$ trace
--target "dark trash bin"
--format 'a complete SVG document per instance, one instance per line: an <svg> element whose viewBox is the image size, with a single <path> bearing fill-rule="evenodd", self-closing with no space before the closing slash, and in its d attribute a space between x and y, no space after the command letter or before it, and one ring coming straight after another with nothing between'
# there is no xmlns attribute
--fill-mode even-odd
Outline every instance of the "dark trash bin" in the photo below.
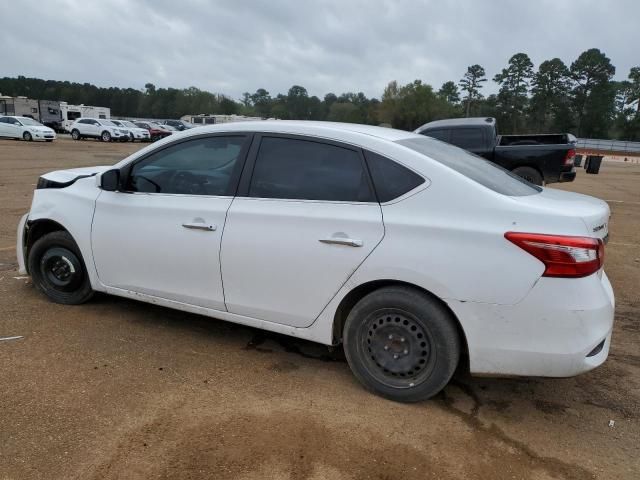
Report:
<svg viewBox="0 0 640 480"><path fill-rule="evenodd" d="M579 154L576 154L574 160L574 166L576 167L580 167L582 163L583 155Z"/></svg>
<svg viewBox="0 0 640 480"><path fill-rule="evenodd" d="M586 173L588 174L598 174L602 163L603 156L587 156Z"/></svg>

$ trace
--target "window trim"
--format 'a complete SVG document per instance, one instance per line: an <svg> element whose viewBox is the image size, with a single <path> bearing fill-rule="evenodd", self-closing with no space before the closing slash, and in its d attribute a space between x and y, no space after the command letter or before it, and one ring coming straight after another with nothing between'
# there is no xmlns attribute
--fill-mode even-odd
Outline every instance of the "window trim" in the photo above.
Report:
<svg viewBox="0 0 640 480"><path fill-rule="evenodd" d="M253 132L217 132L215 133L208 133L190 136L164 145L137 158L120 168L120 184L118 190L121 193L144 195L178 196L220 198L225 197L235 197L237 192L241 174L244 168L249 150L253 142ZM244 137L244 143L239 153L237 163L234 168L230 178L226 193L223 195L199 195L157 192L136 192L128 190L124 187L129 184L129 179L131 171L136 164L143 161L156 154L167 149L190 141L209 138L222 137L230 137Z"/></svg>
<svg viewBox="0 0 640 480"><path fill-rule="evenodd" d="M301 134L294 134L271 132L256 132L251 145L240 180L236 194L235 196L258 201L276 201L314 203L365 205L379 204L376 192L373 183L371 175L362 150L360 147L354 145L320 137L312 136ZM367 202L332 200L303 199L253 197L248 195L255 168L257 157L263 138L279 138L312 142L347 149L356 153L360 159L363 170L365 174L370 191L372 195L372 200Z"/></svg>

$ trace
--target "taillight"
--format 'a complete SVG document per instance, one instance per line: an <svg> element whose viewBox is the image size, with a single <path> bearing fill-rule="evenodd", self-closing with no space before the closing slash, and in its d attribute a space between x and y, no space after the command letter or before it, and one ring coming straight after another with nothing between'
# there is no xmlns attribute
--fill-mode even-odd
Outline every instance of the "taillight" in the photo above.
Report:
<svg viewBox="0 0 640 480"><path fill-rule="evenodd" d="M545 269L543 276L550 277L571 277L576 278L588 276L596 272L604 265L604 242L600 239L587 237L565 236L513 232L506 232L505 238L543 262Z"/></svg>
<svg viewBox="0 0 640 480"><path fill-rule="evenodd" d="M569 149L566 154L564 162L564 165L573 165L575 160L576 150L574 149Z"/></svg>

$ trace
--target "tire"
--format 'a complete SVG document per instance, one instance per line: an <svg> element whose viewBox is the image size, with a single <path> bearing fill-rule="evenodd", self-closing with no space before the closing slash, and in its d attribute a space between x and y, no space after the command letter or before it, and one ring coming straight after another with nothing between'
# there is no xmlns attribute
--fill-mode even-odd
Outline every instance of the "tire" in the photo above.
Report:
<svg viewBox="0 0 640 480"><path fill-rule="evenodd" d="M24 132L23 135L23 139L26 141L32 141L33 139L33 138L30 132Z"/></svg>
<svg viewBox="0 0 640 480"><path fill-rule="evenodd" d="M47 234L36 241L29 251L28 260L29 271L36 288L57 303L73 305L85 303L94 295L90 284L85 265L78 247L70 234L65 231L56 231Z"/></svg>
<svg viewBox="0 0 640 480"><path fill-rule="evenodd" d="M110 142L111 140L111 136L110 132L106 131L102 131L100 139L101 137L102 142Z"/></svg>
<svg viewBox="0 0 640 480"><path fill-rule="evenodd" d="M369 390L385 398L400 402L415 402L428 399L440 392L450 380L457 367L460 355L461 343L454 319L449 311L436 299L413 288L396 286L382 288L367 295L356 304L348 315L344 329L344 347L346 358L355 377Z"/></svg>
<svg viewBox="0 0 640 480"><path fill-rule="evenodd" d="M77 129L73 129L71 133L71 136L73 140L79 140L82 138L79 131Z"/></svg>
<svg viewBox="0 0 640 480"><path fill-rule="evenodd" d="M541 186L543 185L544 180L542 176L539 171L531 167L518 167L512 171L515 174L536 185Z"/></svg>

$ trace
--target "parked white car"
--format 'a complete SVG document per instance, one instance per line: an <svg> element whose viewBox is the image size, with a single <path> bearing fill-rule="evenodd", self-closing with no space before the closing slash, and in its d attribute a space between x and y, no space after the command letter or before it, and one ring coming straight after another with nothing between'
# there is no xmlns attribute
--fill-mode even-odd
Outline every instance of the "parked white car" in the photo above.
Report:
<svg viewBox="0 0 640 480"><path fill-rule="evenodd" d="M13 116L2 116L0 119L0 137L22 139L26 141L31 141L35 140L51 142L57 138L54 130L29 117Z"/></svg>
<svg viewBox="0 0 640 480"><path fill-rule="evenodd" d="M132 122L124 120L113 120L112 118L111 122L117 126L128 130L131 142L138 140L142 142L146 142L150 141L150 136L149 131L143 128L138 127Z"/></svg>
<svg viewBox="0 0 640 480"><path fill-rule="evenodd" d="M180 132L136 152L116 165L56 171L40 177L30 212L22 218L18 230L18 259L21 273L30 272L34 285L56 303L77 304L87 301L97 290L331 345L342 343L352 372L367 388L396 401L415 401L431 397L445 386L463 357L474 375L572 376L603 364L609 351L614 311L614 296L603 266L609 209L605 202L588 196L539 187L461 149L421 135L386 128L317 122L266 121L221 124Z"/></svg>
<svg viewBox="0 0 640 480"><path fill-rule="evenodd" d="M112 121L104 119L88 118L79 118L71 125L70 129L71 137L75 140L80 140L84 138L93 138L102 140L103 142L118 141L129 141L129 131L116 125Z"/></svg>

